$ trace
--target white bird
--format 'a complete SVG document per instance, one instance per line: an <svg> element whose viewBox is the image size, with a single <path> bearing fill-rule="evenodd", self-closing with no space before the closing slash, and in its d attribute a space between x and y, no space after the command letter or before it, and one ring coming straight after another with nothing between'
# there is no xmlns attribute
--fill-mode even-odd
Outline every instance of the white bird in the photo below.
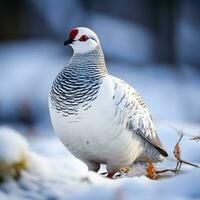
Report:
<svg viewBox="0 0 200 200"><path fill-rule="evenodd" d="M132 163L141 162L146 162L148 158L153 162L162 161L164 157L168 156L156 133L149 111L140 95L132 87L122 80L110 75L107 70L103 52L97 35L90 29L83 27L78 27L71 30L69 34L69 38L63 45L70 45L74 51L73 55L67 64L58 75L53 83L49 98L49 107L52 124L56 133L62 142L73 155L87 164L89 170L98 171L101 163L105 164L110 178L123 167L129 167Z"/></svg>

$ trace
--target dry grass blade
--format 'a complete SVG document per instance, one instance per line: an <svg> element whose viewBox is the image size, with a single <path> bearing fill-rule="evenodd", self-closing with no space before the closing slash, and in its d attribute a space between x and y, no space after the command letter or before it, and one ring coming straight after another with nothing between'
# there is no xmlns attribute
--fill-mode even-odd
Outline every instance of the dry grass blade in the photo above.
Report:
<svg viewBox="0 0 200 200"><path fill-rule="evenodd" d="M168 125L173 131L179 135L183 135L181 134L185 135L183 136L194 137L194 135L184 131L185 130L179 129L171 125Z"/></svg>
<svg viewBox="0 0 200 200"><path fill-rule="evenodd" d="M195 135L184 132L186 131L180 130L170 125L169 126L170 128L174 130L177 134L182 135L182 134L190 137L190 140L193 140L199 142L200 140L200 133L197 134L199 135Z"/></svg>

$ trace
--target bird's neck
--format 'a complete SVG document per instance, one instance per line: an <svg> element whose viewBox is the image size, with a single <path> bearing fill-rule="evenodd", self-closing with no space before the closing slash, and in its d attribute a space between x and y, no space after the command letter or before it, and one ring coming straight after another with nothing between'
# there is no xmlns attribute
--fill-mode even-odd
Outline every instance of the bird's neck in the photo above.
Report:
<svg viewBox="0 0 200 200"><path fill-rule="evenodd" d="M76 74L78 76L85 76L85 78L100 78L105 76L108 74L105 62L104 56L100 45L93 50L84 54L75 53L70 60L67 67L66 66L66 70L72 70L74 75Z"/></svg>
<svg viewBox="0 0 200 200"><path fill-rule="evenodd" d="M90 108L91 104L97 97L98 91L102 82L102 78L108 75L102 51L100 48L98 48L86 54L75 54L71 59L68 64L58 75L54 82L50 93L51 103L52 107L58 111L56 112L63 112L66 116L73 115L79 113L79 110L82 109L86 110Z"/></svg>

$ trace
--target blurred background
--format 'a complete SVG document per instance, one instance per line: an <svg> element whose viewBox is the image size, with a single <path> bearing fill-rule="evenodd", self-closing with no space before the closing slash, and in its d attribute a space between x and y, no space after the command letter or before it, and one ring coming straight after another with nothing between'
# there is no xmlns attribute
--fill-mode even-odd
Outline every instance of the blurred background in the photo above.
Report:
<svg viewBox="0 0 200 200"><path fill-rule="evenodd" d="M72 53L71 47L64 47L63 42L68 36L68 31L72 28L78 26L87 26L96 32L100 39L106 58L109 72L125 80L137 89L144 98L157 124L164 121L170 124L177 123L189 123L197 125L200 123L200 10L200 1L196 0L103 0L41 0L0 0L0 125L7 124L18 129L27 135L40 134L51 135L53 131L51 125L48 110L48 94L52 83L57 74L66 64Z"/></svg>

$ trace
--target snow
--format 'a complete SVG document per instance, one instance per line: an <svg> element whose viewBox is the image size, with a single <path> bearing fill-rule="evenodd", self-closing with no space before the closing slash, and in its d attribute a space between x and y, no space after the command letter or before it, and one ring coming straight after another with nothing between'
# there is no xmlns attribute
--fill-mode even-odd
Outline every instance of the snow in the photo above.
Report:
<svg viewBox="0 0 200 200"><path fill-rule="evenodd" d="M14 130L7 127L1 127L0 130L0 160L1 164L3 163L6 165L10 165L14 163L16 163L27 157L28 151L28 144L26 140L19 134Z"/></svg>
<svg viewBox="0 0 200 200"><path fill-rule="evenodd" d="M0 140L1 152L0 156L1 164L2 166L2 161L6 161L3 163L8 167L17 162L18 162L25 157L27 165L25 169L21 169L21 176L19 180L15 180L7 174L3 184L0 185L0 199L25 199L29 198L38 199L47 199L52 198L65 199L74 194L76 190L80 191L87 187L93 183L98 183L107 182L103 178L99 176L95 173L89 172L84 164L71 156L71 162L66 162L62 159L57 156L52 159L38 154L28 149L28 144L25 138L17 132L10 128L6 127L0 127ZM37 141L33 143L40 143L36 146L45 145L44 150L48 151L48 148L56 145L58 141L54 137L51 145L51 140L48 138L44 138L44 143ZM49 151L48 153L50 156L51 154Z"/></svg>
<svg viewBox="0 0 200 200"><path fill-rule="evenodd" d="M102 199L106 200L113 199L121 199L126 200L133 199L160 199L162 194L162 199L194 199L200 197L200 192L197 187L193 187L195 186L191 183L195 182L196 185L200 185L200 181L198 177L200 174L200 170L194 170L194 171L183 176L179 176L170 179L158 181L154 181L150 180L143 176L141 177L137 177L130 179L125 179L117 180L115 184L95 186L90 190L83 193L72 199L83 199L92 200L95 195L95 199Z"/></svg>
<svg viewBox="0 0 200 200"><path fill-rule="evenodd" d="M70 154L56 137L38 137L29 139L29 148L27 145L27 141L15 131L9 128L3 127L0 130L1 139L4 135L3 145L1 145L1 153L5 149L13 154L13 145L10 147L10 141L15 141L14 152L19 152L23 146L26 146L27 164L27 168L22 171L20 180L7 179L7 181L0 185L0 199L4 200L11 199L59 199L63 200L70 199L76 200L81 199L102 199L106 200L115 199L123 199L128 200L133 198L140 199L155 199L160 198L161 193L164 199L194 199L200 197L199 185L200 183L200 170L189 166L183 166L182 171L179 175L172 174L168 177L156 180L150 180L145 176L146 171L144 166L135 165L128 173L119 178L112 180L105 178L101 175L93 172L88 172L85 164L78 160ZM171 156L163 163L156 165L156 169L162 169L170 166L172 169L176 164L173 158L173 148L179 137L172 129L167 126L167 122L158 126L159 135ZM181 146L182 154L184 159L194 163L200 163L200 155L193 152L198 152L199 144L189 139L188 136L184 136ZM185 132L194 134L195 131L200 129L200 126L189 124L178 124L183 127ZM105 172L104 165L100 172ZM7 157L7 160L12 159L14 157Z"/></svg>

